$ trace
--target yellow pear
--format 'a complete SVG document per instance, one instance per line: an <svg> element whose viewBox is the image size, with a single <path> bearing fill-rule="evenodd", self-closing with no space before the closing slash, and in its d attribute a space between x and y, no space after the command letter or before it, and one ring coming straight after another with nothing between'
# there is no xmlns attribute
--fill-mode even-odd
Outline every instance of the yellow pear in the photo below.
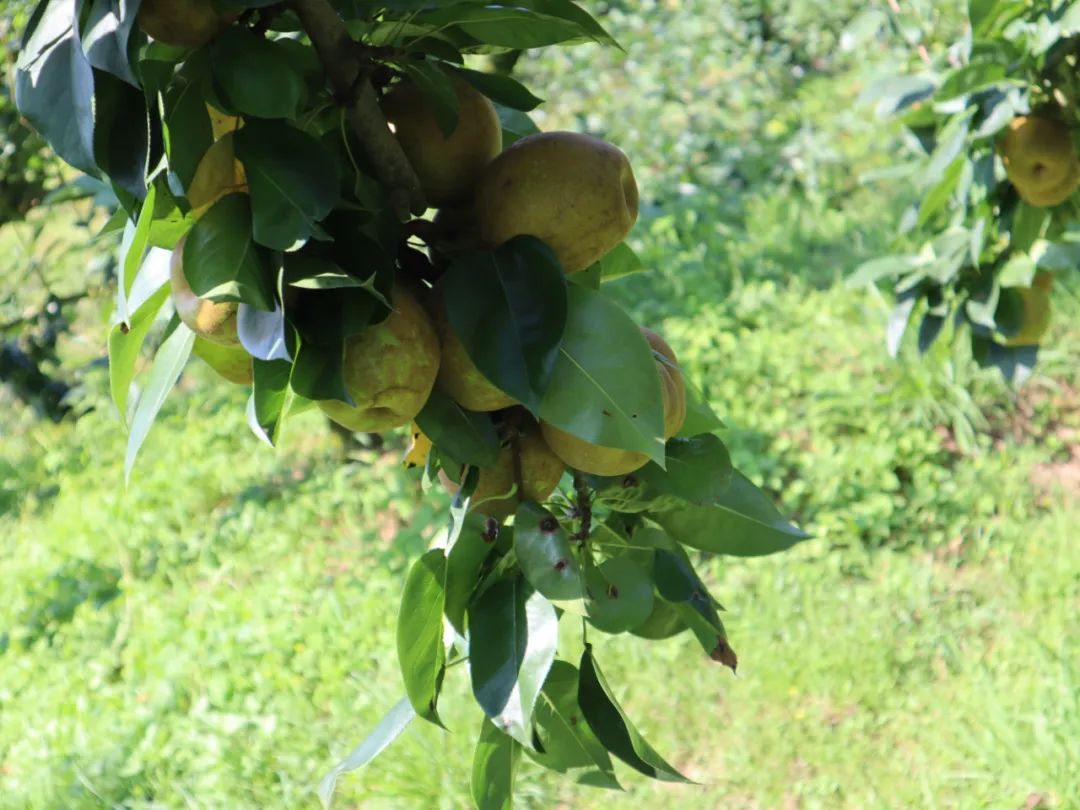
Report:
<svg viewBox="0 0 1080 810"><path fill-rule="evenodd" d="M1038 345L1048 329L1051 321L1051 304L1050 295L1053 279L1052 274L1046 271L1037 271L1032 286L1017 289L1022 301L1022 317L1020 330L1005 340L1005 346L1023 346Z"/></svg>
<svg viewBox="0 0 1080 810"><path fill-rule="evenodd" d="M475 511L499 519L504 519L515 512L522 499L542 504L557 487L565 468L564 463L552 452L532 422L519 430L517 442L521 475L521 488L516 490L514 442L503 447L494 465L480 470L479 477L471 502ZM453 496L459 491L460 484L451 480L444 471L440 471L439 478L445 489Z"/></svg>
<svg viewBox="0 0 1080 810"><path fill-rule="evenodd" d="M249 188L243 164L236 158L232 131L228 132L210 146L199 162L186 193L194 218L198 219L216 202L225 196L235 193L249 193Z"/></svg>
<svg viewBox="0 0 1080 810"><path fill-rule="evenodd" d="M179 318L198 336L214 343L229 346L239 346L237 327L238 304L234 302L216 302L201 298L194 293L185 276L183 266L183 252L187 237L186 233L176 245L171 255L170 268L170 278L172 299Z"/></svg>
<svg viewBox="0 0 1080 810"><path fill-rule="evenodd" d="M219 13L212 0L142 0L137 16L137 22L142 31L155 40L170 45L192 48L196 48L208 43L239 17L240 11Z"/></svg>
<svg viewBox="0 0 1080 810"><path fill-rule="evenodd" d="M1008 177L1023 200L1033 206L1048 207L1059 204L1071 196L1080 182L1080 161L1077 157L1071 132L1063 122L1044 116L1032 115L1013 118L1001 143L1001 155Z"/></svg>
<svg viewBox="0 0 1080 810"><path fill-rule="evenodd" d="M438 379L444 391L462 407L472 411L487 412L499 410L519 403L488 380L472 361L465 347L454 332L444 307L440 301L434 310L434 322L442 349L442 356Z"/></svg>
<svg viewBox="0 0 1080 810"><path fill-rule="evenodd" d="M219 110L208 103L206 106L211 123L213 139L218 140L225 135L243 127L243 120L241 116L237 116L229 115Z"/></svg>
<svg viewBox="0 0 1080 810"><path fill-rule="evenodd" d="M429 206L442 207L467 201L473 196L477 175L500 152L502 140L501 126L494 106L484 95L463 80L454 80L453 85L458 103L458 120L456 128L447 137L440 127L431 101L415 83L404 80L383 97L382 108L417 175Z"/></svg>
<svg viewBox="0 0 1080 810"><path fill-rule="evenodd" d="M648 462L648 456L642 453L618 448L613 448L592 444L546 422L541 422L542 433L551 449L569 466L583 472L604 476L624 475L639 468ZM641 330L652 348L661 385L664 420L664 438L669 439L681 429L686 417L686 402L685 385L674 351L660 336L643 327Z"/></svg>
<svg viewBox="0 0 1080 810"><path fill-rule="evenodd" d="M377 433L409 424L425 405L436 379L440 358L438 338L430 319L415 297L405 287L398 285L393 289L392 302L393 310L388 317L346 340L343 367L344 384L356 406L333 400L319 401L319 407L335 422L353 431Z"/></svg>
<svg viewBox="0 0 1080 810"><path fill-rule="evenodd" d="M568 131L532 134L514 143L486 167L480 178L475 203L479 235L486 247L496 247L516 235L531 234L549 244L568 274L585 270L625 238L638 217L638 190L628 158L617 147L597 138Z"/></svg>
<svg viewBox="0 0 1080 810"><path fill-rule="evenodd" d="M249 386L253 384L253 359L242 346L227 346L211 342L202 338L196 338L192 352L201 359L223 378L232 383Z"/></svg>

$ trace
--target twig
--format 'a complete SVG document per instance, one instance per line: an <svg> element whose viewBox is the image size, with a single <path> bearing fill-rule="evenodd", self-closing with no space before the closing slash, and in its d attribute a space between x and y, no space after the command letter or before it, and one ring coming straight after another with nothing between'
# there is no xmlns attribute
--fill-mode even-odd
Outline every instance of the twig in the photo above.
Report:
<svg viewBox="0 0 1080 810"><path fill-rule="evenodd" d="M576 497L575 504L576 512L581 521L579 531L573 535L573 539L580 541L585 541L591 533L591 521L592 517L591 506L591 494L582 474L575 470L573 474L573 483Z"/></svg>
<svg viewBox="0 0 1080 810"><path fill-rule="evenodd" d="M324 67L334 94L345 109L346 116L379 181L389 190L390 202L401 221L407 221L411 214L421 214L426 207L422 190L415 172L389 127L382 111L368 73L369 65L362 59L341 18L328 0L290 0L291 7L296 12Z"/></svg>

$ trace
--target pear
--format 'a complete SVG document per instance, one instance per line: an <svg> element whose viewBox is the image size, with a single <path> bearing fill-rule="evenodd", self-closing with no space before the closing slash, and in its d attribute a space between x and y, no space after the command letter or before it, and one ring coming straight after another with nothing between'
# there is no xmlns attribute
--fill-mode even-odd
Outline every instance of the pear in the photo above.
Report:
<svg viewBox="0 0 1080 810"><path fill-rule="evenodd" d="M211 41L240 16L240 11L219 13L212 0L142 0L137 16L137 22L142 31L155 40L170 45L192 48L197 48Z"/></svg>
<svg viewBox="0 0 1080 810"><path fill-rule="evenodd" d="M1077 157L1071 132L1063 122L1041 115L1018 116L1010 122L1007 133L1001 143L1001 155L1008 177L1023 200L1036 207L1049 207L1060 204L1072 195L1080 182L1080 161Z"/></svg>
<svg viewBox="0 0 1080 810"><path fill-rule="evenodd" d="M545 422L541 422L542 433L551 449L569 466L580 471L602 476L616 476L628 474L647 463L648 455L639 452L593 444ZM679 369L675 353L661 337L649 329L641 329L653 351L661 387L664 418L664 439L672 438L681 429L686 417L686 400L685 383Z"/></svg>
<svg viewBox="0 0 1080 810"><path fill-rule="evenodd" d="M242 346L228 346L219 344L200 338L196 338L192 351L218 374L228 381L236 384L249 386L253 384L253 359Z"/></svg>
<svg viewBox="0 0 1080 810"><path fill-rule="evenodd" d="M1038 271L1031 286L1014 290L1021 296L1022 306L1021 326L1019 330L1004 341L1006 346L1025 346L1038 345L1047 331L1051 321L1051 304L1050 295L1053 279L1052 274L1046 271Z"/></svg>
<svg viewBox="0 0 1080 810"><path fill-rule="evenodd" d="M548 447L534 423L527 423L519 430L516 442L520 464L521 486L516 490L516 467L514 457L514 441L503 447L494 465L480 470L478 482L471 499L475 511L501 520L513 514L523 499L542 504L556 488L566 466ZM450 495L456 495L461 485L451 480L445 471L440 471L439 480Z"/></svg>
<svg viewBox="0 0 1080 810"><path fill-rule="evenodd" d="M382 108L417 176L429 206L442 207L468 201L473 195L477 174L500 152L502 141L501 126L495 108L487 98L465 81L454 79L453 86L458 104L458 121L455 129L447 136L440 127L431 101L414 82L406 80L394 87L382 100Z"/></svg>
<svg viewBox="0 0 1080 810"><path fill-rule="evenodd" d="M632 168L625 154L615 146L597 138L569 131L532 134L514 143L488 165L479 179L475 205L479 236L485 246L495 248L516 235L531 234L551 246L567 274L579 272L590 266L626 237L638 217L638 191Z"/></svg>
<svg viewBox="0 0 1080 810"><path fill-rule="evenodd" d="M454 332L443 304L439 302L434 309L434 322L442 349L442 356L438 379L444 391L461 406L471 411L486 412L500 410L519 403L485 377L470 358L466 349Z"/></svg>
<svg viewBox="0 0 1080 810"><path fill-rule="evenodd" d="M435 383L440 361L438 337L429 317L414 296L404 286L396 285L392 294L393 311L388 317L346 340L343 367L345 386L355 405L333 400L319 401L318 406L335 422L353 431L377 433L410 424L423 407Z"/></svg>
<svg viewBox="0 0 1080 810"><path fill-rule="evenodd" d="M230 130L212 144L200 160L186 191L186 196L192 208L192 214L195 219L200 218L213 204L225 196L235 193L248 193L249 189L244 166L235 156L233 134Z"/></svg>
<svg viewBox="0 0 1080 810"><path fill-rule="evenodd" d="M227 346L239 346L237 327L238 304L234 302L216 302L201 298L194 293L185 276L183 266L183 252L187 237L186 233L176 245L172 253L170 263L170 278L172 299L179 318L198 336L208 341Z"/></svg>

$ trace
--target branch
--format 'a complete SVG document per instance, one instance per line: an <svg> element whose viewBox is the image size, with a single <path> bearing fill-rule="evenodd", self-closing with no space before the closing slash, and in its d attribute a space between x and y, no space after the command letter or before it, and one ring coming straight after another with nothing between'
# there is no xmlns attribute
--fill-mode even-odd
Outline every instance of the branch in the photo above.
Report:
<svg viewBox="0 0 1080 810"><path fill-rule="evenodd" d="M412 214L421 214L426 206L418 178L397 140L390 131L367 72L367 67L339 15L327 0L290 0L291 7L296 12L322 63L334 94L344 106L346 116L377 178L389 191L390 202L399 218L406 222Z"/></svg>
<svg viewBox="0 0 1080 810"><path fill-rule="evenodd" d="M592 517L591 504L591 495L583 475L575 469L573 475L573 483L575 491L575 511L581 522L579 531L573 535L573 539L580 541L586 541L591 533L591 521Z"/></svg>

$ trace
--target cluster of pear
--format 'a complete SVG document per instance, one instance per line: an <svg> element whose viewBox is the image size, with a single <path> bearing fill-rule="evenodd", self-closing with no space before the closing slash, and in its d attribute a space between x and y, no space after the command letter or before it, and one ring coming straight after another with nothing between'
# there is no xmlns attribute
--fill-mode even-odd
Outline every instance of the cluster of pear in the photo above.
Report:
<svg viewBox="0 0 1080 810"><path fill-rule="evenodd" d="M445 264L456 251L467 248L494 248L520 234L538 236L551 248L567 274L582 272L624 239L638 216L638 191L629 161L618 148L600 139L572 132L537 133L502 149L502 130L494 105L471 85L457 80L458 122L448 135L441 129L432 103L413 83L400 82L383 97L383 110L431 205L437 208L434 227L455 233L446 253L433 248L432 262ZM518 402L480 372L453 329L445 307L434 289L401 273L392 293L392 313L346 340L342 376L353 403L322 401L317 404L331 419L356 432L382 432L411 424L437 385L468 411L492 412L506 442L495 464L481 471L473 500L478 510L501 518L513 512L521 498L543 502L557 486L566 466L597 475L622 475L648 462L645 454L591 444L546 422L536 422ZM179 316L197 335L195 353L226 378L241 385L252 383L252 361L237 337L237 304L202 299L193 292L185 274L185 236L174 249L171 271L172 296ZM232 132L243 123L210 110L216 140L199 163L186 194L196 219L224 195L249 191L243 165L235 157ZM685 387L674 351L658 334L641 329L654 354L663 399L665 439L677 434L686 416ZM453 492L458 485L443 475L444 485Z"/></svg>
<svg viewBox="0 0 1080 810"><path fill-rule="evenodd" d="M1013 118L1000 145L1001 156L1008 178L1024 201L1035 207L1050 207L1060 204L1072 196L1080 183L1080 159L1077 155L1071 130L1063 121L1044 115L1035 114Z"/></svg>

